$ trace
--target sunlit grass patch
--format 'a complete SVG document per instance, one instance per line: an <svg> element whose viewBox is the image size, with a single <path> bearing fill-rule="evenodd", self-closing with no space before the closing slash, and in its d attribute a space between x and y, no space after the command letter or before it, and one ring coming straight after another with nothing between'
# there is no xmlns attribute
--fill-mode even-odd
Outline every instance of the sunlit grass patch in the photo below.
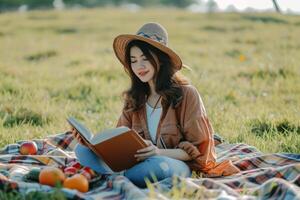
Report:
<svg viewBox="0 0 300 200"><path fill-rule="evenodd" d="M63 95L67 98L71 100L85 100L89 97L92 92L92 87L90 85L86 84L79 84L65 90Z"/></svg>
<svg viewBox="0 0 300 200"><path fill-rule="evenodd" d="M291 139L290 139L285 142L281 142L279 146L280 149L283 149L280 151L285 152L291 153L290 152L298 153L299 155L300 151L300 141L299 137L300 138L299 134L295 137L291 137Z"/></svg>
<svg viewBox="0 0 300 200"><path fill-rule="evenodd" d="M105 97L96 97L94 100L87 105L86 110L87 113L96 113L94 114L100 113L105 110L109 108L108 107L107 103L109 99L108 99Z"/></svg>
<svg viewBox="0 0 300 200"><path fill-rule="evenodd" d="M299 44L293 43L289 43L291 44L285 43L287 44L282 44L281 43L280 48L288 50L294 50L292 49L299 50L300 48L300 42Z"/></svg>
<svg viewBox="0 0 300 200"><path fill-rule="evenodd" d="M231 91L227 93L224 98L225 101L232 103L235 105L238 103L237 96L235 92L233 91Z"/></svg>
<svg viewBox="0 0 300 200"><path fill-rule="evenodd" d="M55 14L47 14L43 13L43 14L34 13L30 13L27 17L27 19L34 20L55 20L59 18L59 16Z"/></svg>
<svg viewBox="0 0 300 200"><path fill-rule="evenodd" d="M231 28L231 31L236 32L248 30L252 30L254 28L251 26L235 26Z"/></svg>
<svg viewBox="0 0 300 200"><path fill-rule="evenodd" d="M85 71L83 75L86 77L89 77L87 78L98 76L99 77L103 75L104 76L106 76L101 73L104 73L100 70L94 69L90 69L92 70L87 70L86 73Z"/></svg>

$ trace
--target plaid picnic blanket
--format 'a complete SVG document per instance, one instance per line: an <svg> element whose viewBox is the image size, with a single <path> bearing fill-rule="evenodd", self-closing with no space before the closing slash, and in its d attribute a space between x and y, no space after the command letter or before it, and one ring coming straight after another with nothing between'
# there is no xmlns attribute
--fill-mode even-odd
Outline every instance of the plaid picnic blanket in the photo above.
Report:
<svg viewBox="0 0 300 200"><path fill-rule="evenodd" d="M197 178L186 178L174 177L152 184L146 189L141 189L137 187L125 177L120 175L110 175L99 177L88 193L82 193L77 191L64 188L60 190L66 198L71 199L147 199L151 198L156 199L300 199L300 155L283 153L269 154L262 153L254 147L243 143L233 144L223 142L215 146L219 161L230 158L237 167L241 169L241 172L232 176L208 178L207 177ZM0 167L7 170L8 181L0 179L0 189L9 188L16 190L22 194L26 194L33 191L53 192L54 188L34 182L23 181L23 178L32 167L55 166L66 166L71 162L76 160L73 149L77 142L70 133L68 132L50 136L44 139L34 140L38 146L38 155L31 155L25 156L19 154L20 141L15 144L10 144L0 149ZM216 136L215 139L222 140Z"/></svg>

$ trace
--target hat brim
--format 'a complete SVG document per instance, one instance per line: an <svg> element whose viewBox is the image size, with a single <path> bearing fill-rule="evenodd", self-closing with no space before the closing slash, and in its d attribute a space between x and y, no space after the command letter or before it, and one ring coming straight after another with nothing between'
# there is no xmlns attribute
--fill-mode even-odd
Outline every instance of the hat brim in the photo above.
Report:
<svg viewBox="0 0 300 200"><path fill-rule="evenodd" d="M128 44L133 40L138 40L143 41L157 48L165 53L169 56L175 70L180 70L182 67L182 63L181 59L176 52L171 49L168 47L158 42L151 39L147 38L137 35L125 34L123 34L118 36L114 39L113 46L114 51L117 57L124 66L126 67L125 56L125 50Z"/></svg>

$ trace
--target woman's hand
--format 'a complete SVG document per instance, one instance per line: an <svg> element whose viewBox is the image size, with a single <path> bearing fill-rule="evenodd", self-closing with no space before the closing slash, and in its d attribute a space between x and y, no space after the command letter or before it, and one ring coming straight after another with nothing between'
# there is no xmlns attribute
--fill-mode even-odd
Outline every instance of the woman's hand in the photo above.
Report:
<svg viewBox="0 0 300 200"><path fill-rule="evenodd" d="M73 137L77 139L78 143L79 143L84 146L87 146L86 142L85 142L77 131L77 130L72 127L71 130L73 136L75 136Z"/></svg>
<svg viewBox="0 0 300 200"><path fill-rule="evenodd" d="M136 153L135 156L137 159L137 161L142 161L152 156L159 155L160 155L160 151L159 148L158 148L149 140L144 140L148 146L148 147L141 149L137 151L137 155Z"/></svg>

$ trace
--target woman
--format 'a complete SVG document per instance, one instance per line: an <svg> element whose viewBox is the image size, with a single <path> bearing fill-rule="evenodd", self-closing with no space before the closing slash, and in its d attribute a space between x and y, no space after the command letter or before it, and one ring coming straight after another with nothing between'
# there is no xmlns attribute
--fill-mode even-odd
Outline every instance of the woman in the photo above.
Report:
<svg viewBox="0 0 300 200"><path fill-rule="evenodd" d="M148 147L139 150L135 156L139 163L133 167L124 171L123 174L139 187L146 187L145 179L155 182L154 175L158 181L175 175L187 177L191 175L191 170L193 170L205 173L209 176L215 176L230 175L240 171L229 161L224 161L220 163L216 163L216 156L214 148L213 129L209 121L202 101L197 89L188 83L184 77L179 75L178 71L183 67L180 57L173 50L168 47L168 37L167 32L164 27L157 23L147 23L140 28L136 35L125 34L116 37L113 44L114 50L117 57L123 65L131 80L131 88L124 92L125 102L123 110L118 122L117 126L126 126L135 130L143 137L148 145ZM100 173L110 173L111 171L102 160L97 157L93 152L86 147L83 141L74 129L73 133L79 142L75 150L76 155L81 163L90 167Z"/></svg>

